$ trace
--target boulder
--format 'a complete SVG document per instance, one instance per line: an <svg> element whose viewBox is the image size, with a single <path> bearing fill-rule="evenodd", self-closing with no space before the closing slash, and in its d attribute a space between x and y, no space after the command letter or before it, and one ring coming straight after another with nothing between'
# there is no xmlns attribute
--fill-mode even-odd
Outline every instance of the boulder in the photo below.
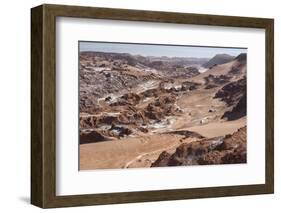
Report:
<svg viewBox="0 0 281 213"><path fill-rule="evenodd" d="M104 136L101 132L95 130L85 133L80 133L80 139L79 137L80 143L81 144L90 143L103 142L101 141L111 140L108 137Z"/></svg>

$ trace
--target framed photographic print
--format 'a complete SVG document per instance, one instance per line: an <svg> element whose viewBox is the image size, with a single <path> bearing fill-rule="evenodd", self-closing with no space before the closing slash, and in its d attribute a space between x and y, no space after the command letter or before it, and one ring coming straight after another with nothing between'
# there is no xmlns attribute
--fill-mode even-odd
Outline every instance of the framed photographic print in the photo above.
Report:
<svg viewBox="0 0 281 213"><path fill-rule="evenodd" d="M274 23L272 19L163 12L56 5L42 5L31 9L31 84L32 105L31 178L31 203L42 208L169 200L274 193L274 57Z"/></svg>

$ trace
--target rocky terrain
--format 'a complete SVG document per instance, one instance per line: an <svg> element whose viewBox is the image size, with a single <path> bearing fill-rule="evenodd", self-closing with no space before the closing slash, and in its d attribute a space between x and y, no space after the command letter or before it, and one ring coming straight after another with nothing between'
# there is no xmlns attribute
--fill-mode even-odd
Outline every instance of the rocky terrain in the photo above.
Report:
<svg viewBox="0 0 281 213"><path fill-rule="evenodd" d="M178 147L174 153L168 153L167 151L163 151L155 162L152 163L151 167L172 166L198 165L223 164L246 163L246 127L242 127L236 132L232 134L227 135L223 137L218 137L198 140L191 143L186 143L182 144Z"/></svg>
<svg viewBox="0 0 281 213"><path fill-rule="evenodd" d="M79 105L80 111L80 169L94 169L144 167L213 164L242 163L246 162L246 54L241 54L236 57L228 57L224 54L219 54L210 59L203 58L155 57L115 53L93 52L80 52L79 69L80 101ZM207 68L204 72L200 71L204 64Z"/></svg>

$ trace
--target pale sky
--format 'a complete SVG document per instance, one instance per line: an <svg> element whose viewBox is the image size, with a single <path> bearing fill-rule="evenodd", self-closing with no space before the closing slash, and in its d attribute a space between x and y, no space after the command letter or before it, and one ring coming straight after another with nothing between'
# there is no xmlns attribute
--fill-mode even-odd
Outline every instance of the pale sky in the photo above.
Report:
<svg viewBox="0 0 281 213"><path fill-rule="evenodd" d="M80 41L79 44L80 52L85 51L107 52L120 53L128 53L133 55L152 56L156 56L158 57L162 56L173 57L187 57L206 58L210 58L218 54L227 54L235 56L239 55L241 53L246 53L248 48L218 47L211 47L189 46L163 45L157 45L141 44L119 43L95 42L88 42Z"/></svg>

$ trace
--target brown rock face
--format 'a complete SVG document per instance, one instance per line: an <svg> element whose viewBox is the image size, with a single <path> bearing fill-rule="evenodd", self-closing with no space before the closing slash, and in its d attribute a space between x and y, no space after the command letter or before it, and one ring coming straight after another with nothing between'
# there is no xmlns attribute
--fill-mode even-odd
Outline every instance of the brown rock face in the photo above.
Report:
<svg viewBox="0 0 281 213"><path fill-rule="evenodd" d="M205 84L208 85L221 85L226 83L230 81L229 80L232 78L229 76L223 75L217 76L211 75L211 74L209 75L205 77L204 76Z"/></svg>
<svg viewBox="0 0 281 213"><path fill-rule="evenodd" d="M237 81L229 83L223 87L216 93L214 98L218 98L223 101L227 103L228 106L231 106L239 101L242 96L246 93L246 79L245 77Z"/></svg>
<svg viewBox="0 0 281 213"><path fill-rule="evenodd" d="M83 128L89 128L97 126L98 122L98 118L95 116L91 116L87 117L80 117L80 126L81 130Z"/></svg>
<svg viewBox="0 0 281 213"><path fill-rule="evenodd" d="M144 112L146 117L153 120L162 120L160 119L166 116L172 115L175 113L176 109L174 104L176 100L176 97L171 95L165 95L158 98L153 102L149 104L148 105L145 109Z"/></svg>
<svg viewBox="0 0 281 213"><path fill-rule="evenodd" d="M111 125L113 123L119 123L118 119L119 118L115 116L101 115L99 116L91 116L83 118L80 117L80 127L87 129L88 128L96 128L100 126L101 125Z"/></svg>
<svg viewBox="0 0 281 213"><path fill-rule="evenodd" d="M238 119L245 116L246 114L247 105L245 104L247 103L246 92L241 98L237 104L238 105L234 106L232 110L230 111L225 112L222 118L226 118L228 120L233 120Z"/></svg>
<svg viewBox="0 0 281 213"><path fill-rule="evenodd" d="M133 131L127 127L119 126L112 124L111 128L110 128L106 130L89 130L82 132L80 132L80 144L88 143L92 143L105 141L112 140L115 138L119 138L122 137L127 136L133 133Z"/></svg>
<svg viewBox="0 0 281 213"><path fill-rule="evenodd" d="M126 93L128 94L124 94L124 95L120 97L123 99L127 101L133 105L134 105L138 104L141 98L138 94L134 93Z"/></svg>
<svg viewBox="0 0 281 213"><path fill-rule="evenodd" d="M246 127L243 127L236 132L231 135L228 135L224 137L213 138L209 139L205 139L185 144L181 144L174 153L170 154L165 151L161 153L156 161L151 165L152 167L190 165L199 165L222 164L246 163Z"/></svg>
<svg viewBox="0 0 281 213"><path fill-rule="evenodd" d="M138 94L132 93L127 93L125 94L118 99L117 102L111 103L110 106L124 106L129 105L134 106L140 102L141 98Z"/></svg>
<svg viewBox="0 0 281 213"><path fill-rule="evenodd" d="M223 87L216 93L214 98L218 98L222 101L226 102L227 105L233 108L229 111L225 112L222 118L224 118L228 120L234 120L246 116L246 108L247 108L246 104L247 100L246 93L246 79L245 77L237 81L233 82L232 82L228 84Z"/></svg>
<svg viewBox="0 0 281 213"><path fill-rule="evenodd" d="M80 144L91 143L95 142L99 142L109 140L106 136L104 136L101 132L93 130L94 131L91 131L87 133L80 133Z"/></svg>
<svg viewBox="0 0 281 213"><path fill-rule="evenodd" d="M141 93L142 96L145 97L157 97L161 92L160 88L157 88L153 89L149 89Z"/></svg>
<svg viewBox="0 0 281 213"><path fill-rule="evenodd" d="M191 91L197 89L201 84L193 82L188 81L184 81L186 82L183 82L181 87L181 91L187 91L187 90Z"/></svg>
<svg viewBox="0 0 281 213"><path fill-rule="evenodd" d="M122 137L132 134L132 130L128 128L125 127L112 125L111 129L109 130L110 132L114 131L116 132L115 135L119 137Z"/></svg>
<svg viewBox="0 0 281 213"><path fill-rule="evenodd" d="M159 156L157 160L153 163L152 163L151 167L163 167L168 166L170 158L171 158L171 154L167 153L169 152L163 151Z"/></svg>

